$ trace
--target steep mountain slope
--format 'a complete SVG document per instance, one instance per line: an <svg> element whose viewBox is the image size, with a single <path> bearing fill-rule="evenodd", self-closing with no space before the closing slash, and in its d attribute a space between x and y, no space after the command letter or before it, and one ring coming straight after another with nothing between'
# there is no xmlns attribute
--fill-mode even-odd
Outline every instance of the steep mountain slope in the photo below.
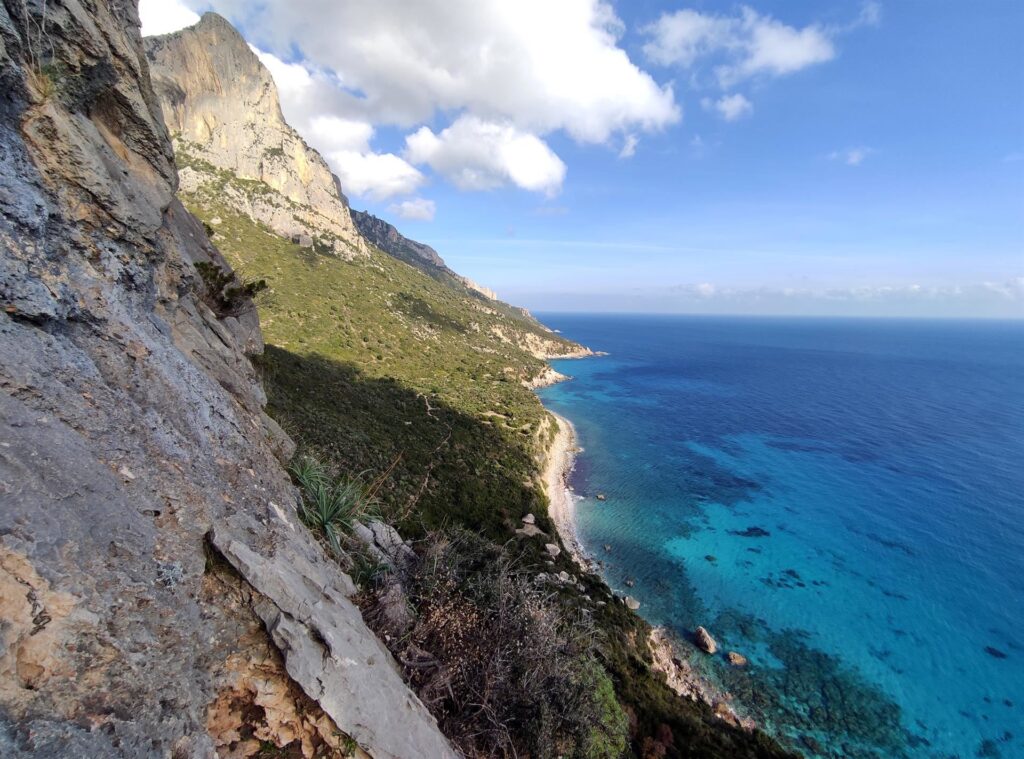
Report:
<svg viewBox="0 0 1024 759"><path fill-rule="evenodd" d="M497 295L494 291L479 285L457 274L448 267L436 250L427 245L404 237L393 225L366 212L352 211L352 218L363 237L381 250L398 259L406 262L433 277L456 286L461 285L477 293L490 300L497 300Z"/></svg>
<svg viewBox="0 0 1024 759"><path fill-rule="evenodd" d="M375 239L391 252L369 243L366 256L340 257L319 243L309 246L280 233L236 198L281 198L271 186L213 164L204 145L178 138L175 159L185 177L181 199L205 224L207 233L246 278L268 281L257 302L269 347L259 361L269 398L268 409L300 446L339 473L367 473L388 517L408 536L418 537L419 567L397 583L377 584L373 561L363 567L361 603L450 737L472 756L582 756L604 759L620 756L629 729L636 755L706 757L784 757L766 737L727 724L705 704L679 700L652 665L647 626L595 576L581 572L564 551L554 550L559 540L548 516L538 463L554 433L552 421L528 387L551 372L541 357L555 353L585 355L588 351L546 330L525 313L472 291L422 246L407 240L385 222L372 221ZM177 94L189 99L188 77L178 77L170 51L179 47L173 36L158 40L162 81L178 83ZM514 617L536 632L539 619L544 629L536 647L509 626ZM386 619L397 607L406 623L397 629ZM221 61L209 71L209 79L236 67ZM223 23L206 17L197 28L214 26L224 38ZM208 52L210 56L231 56L238 43ZM534 531L518 531L531 513Z"/></svg>
<svg viewBox="0 0 1024 759"><path fill-rule="evenodd" d="M283 195L219 148L220 144L269 144L258 123L241 118L227 119L209 114L240 113L238 104L222 104L210 93L239 98L238 86L221 78L242 73L259 84L261 102L278 103L273 81L236 32L215 14L206 14L194 28L146 41L166 119L173 134L187 123L174 114L206 114L197 121L218 123L203 143L176 135L176 158L183 181L179 197L205 222L218 245L246 278L267 280L270 289L260 299L261 316L272 350L265 364L270 400L280 419L308 451L324 454L351 470L393 471L382 489L391 507L401 513L416 504L416 514L432 523L461 508L491 515L489 522L518 518L518 504L539 504L543 498L535 481L537 459L545 448L552 423L528 387L551 372L542 359L548 355L586 355L588 351L552 333L522 311L472 291L429 247L408 240L384 222L357 215L376 242L388 245L392 256L370 243L364 255L343 258L316 244L310 248L274 227L258 209L283 203ZM347 377L346 390L318 403L316 393L296 397L296 389L307 384L297 373L315 356ZM355 423L339 397L361 398L363 404L391 403L370 390L379 379L394 382L412 397L405 415L384 407ZM462 440L453 430L483 430L497 440ZM270 129L276 134L280 125L272 120ZM331 424L309 423L311 416ZM241 87L243 98L254 88Z"/></svg>
<svg viewBox="0 0 1024 759"><path fill-rule="evenodd" d="M160 100L167 125L176 143L187 143L196 156L218 170L230 171L232 176L252 183L232 185L225 200L230 206L270 227L277 233L308 247L314 245L346 258L364 254L366 247L352 221L346 200L337 181L325 163L283 119L276 87L269 73L230 23L210 12L195 26L172 35L146 39L154 88ZM198 163L192 170L180 172L182 190L192 191L208 179Z"/></svg>
<svg viewBox="0 0 1024 759"><path fill-rule="evenodd" d="M255 312L240 283L214 288L202 271L230 272L198 222L175 200L176 177L171 148L150 83L133 3L93 0L88 3L0 2L0 391L0 755L7 757L209 757L219 755L349 756L358 744L377 757L455 756L430 715L403 683L387 650L367 628L351 599L355 587L297 520L295 491L282 465L294 445L262 411L265 398L249 359L264 347Z"/></svg>

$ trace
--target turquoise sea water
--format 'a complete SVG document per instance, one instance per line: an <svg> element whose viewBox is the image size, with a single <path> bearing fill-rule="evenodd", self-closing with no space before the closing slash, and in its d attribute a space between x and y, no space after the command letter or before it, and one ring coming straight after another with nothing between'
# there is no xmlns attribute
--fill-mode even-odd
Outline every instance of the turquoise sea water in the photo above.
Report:
<svg viewBox="0 0 1024 759"><path fill-rule="evenodd" d="M639 598L644 616L687 637L698 624L706 626L726 650L738 650L752 661L746 671L703 656L710 670L752 715L803 752L824 757L1024 757L1024 323L543 315L545 323L610 356L555 364L575 380L541 391L544 404L574 421L584 448L572 477L581 537L614 588Z"/></svg>

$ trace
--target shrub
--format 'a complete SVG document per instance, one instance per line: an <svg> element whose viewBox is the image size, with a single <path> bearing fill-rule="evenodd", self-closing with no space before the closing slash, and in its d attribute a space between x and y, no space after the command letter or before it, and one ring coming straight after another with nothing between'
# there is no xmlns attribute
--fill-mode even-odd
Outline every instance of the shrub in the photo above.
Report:
<svg viewBox="0 0 1024 759"><path fill-rule="evenodd" d="M627 747L627 721L608 678L594 656L592 627L583 616L568 614L527 573L520 571L507 551L469 532L432 533L422 542L420 559L402 581L416 617L406 636L389 640L392 650L413 686L438 719L442 729L468 757L587 757L613 759L622 755ZM372 625L376 617L370 601L367 616Z"/></svg>
<svg viewBox="0 0 1024 759"><path fill-rule="evenodd" d="M213 262L196 262L195 267L204 284L203 300L220 316L234 315L250 304L253 298L268 287L265 279L250 281L239 281L234 273L226 271Z"/></svg>
<svg viewBox="0 0 1024 759"><path fill-rule="evenodd" d="M351 531L355 521L376 516L376 502L359 479L332 479L321 463L309 457L302 457L291 469L293 476L302 489L302 502L299 514L305 524L324 538L336 555L341 553L341 539Z"/></svg>

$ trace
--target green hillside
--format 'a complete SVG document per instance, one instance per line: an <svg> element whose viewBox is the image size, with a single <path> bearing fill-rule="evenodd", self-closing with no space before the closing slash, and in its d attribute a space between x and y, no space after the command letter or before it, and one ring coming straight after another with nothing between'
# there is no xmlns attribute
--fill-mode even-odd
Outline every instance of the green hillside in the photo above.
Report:
<svg viewBox="0 0 1024 759"><path fill-rule="evenodd" d="M312 454L342 476L365 471L367 479L380 478L384 515L407 535L455 545L431 571L451 560L459 564L458 597L463 601L491 586L495 566L510 567L516 583L529 582L536 573L565 571L580 578L583 591L567 586L543 592L555 618L574 620L590 643L578 650L552 651L553 659L527 664L520 676L526 683L547 670L567 671L582 702L552 707L567 723L544 728L565 737L585 730L571 756L618 756L610 724L621 730L624 718L602 684L610 676L618 701L629 715L634 756L750 757L788 756L761 733L748 733L723 725L707 706L677 698L650 665L647 624L613 597L605 584L594 575L581 575L565 552L549 566L543 538L518 541L512 532L531 511L545 534L555 536L538 479L538 461L554 430L535 393L523 385L546 367L543 361L522 348L544 342L550 352L571 351L579 346L551 334L517 309L482 298L371 247L369 256L349 261L288 242L223 203L224 189L267 197L271 189L217 170L179 150L179 167L195 166L209 180L195 193L182 193L182 200L206 225L215 242L244 280L268 282L257 299L267 350L259 362L269 399L268 410L300 446L300 454ZM474 710L450 705L438 715L449 734L467 746L465 718ZM535 716L522 716L520 741L535 735ZM467 556L466 529L487 539ZM499 647L516 643L492 632L486 638ZM437 593L431 589L418 608L419 620Z"/></svg>
<svg viewBox="0 0 1024 759"><path fill-rule="evenodd" d="M452 517L505 539L524 513L544 510L536 480L536 458L542 454L552 427L535 394L522 384L540 373L546 364L515 344L530 338L548 341L556 351L578 347L548 332L513 308L478 297L462 287L451 287L372 247L369 256L348 261L290 243L219 201L225 182L249 192L266 193L219 171L216 180L181 198L191 211L206 222L219 248L243 278L268 282L258 301L267 350L262 361L270 411L306 452L318 456L343 472L390 472L380 492L390 515L407 529L435 526ZM179 166L197 165L186 152L179 151Z"/></svg>

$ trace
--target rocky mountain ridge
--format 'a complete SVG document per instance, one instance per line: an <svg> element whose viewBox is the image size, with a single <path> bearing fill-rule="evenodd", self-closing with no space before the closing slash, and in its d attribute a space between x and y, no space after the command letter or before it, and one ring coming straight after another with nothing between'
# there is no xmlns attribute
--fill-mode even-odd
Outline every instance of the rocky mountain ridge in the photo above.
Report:
<svg viewBox="0 0 1024 759"><path fill-rule="evenodd" d="M80 3L1 3L0 8L0 347L0 681L0 754L6 757L199 757L256 755L269 746L307 757L327 753L381 757L455 756L430 714L402 681L391 659L350 600L355 587L297 519L295 490L283 466L295 446L263 410L266 398L249 359L264 348L252 301L212 284L202 271L231 271L200 225L175 198L177 182L171 147L150 81L134 3L93 0Z"/></svg>
<svg viewBox="0 0 1024 759"><path fill-rule="evenodd" d="M303 247L334 254L346 260L366 259L369 244L462 294L474 296L467 308L500 320L491 337L519 348L537 358L590 355L589 351L555 335L524 310L499 302L496 293L451 270L432 247L405 237L393 225L366 212L351 211L340 184L318 152L308 147L281 114L277 89L272 76L229 22L214 13L206 13L196 25L171 34L143 40L167 128L172 136L183 195L216 197L219 204L264 225L276 234ZM221 217L215 214L205 220L215 230Z"/></svg>
<svg viewBox="0 0 1024 759"><path fill-rule="evenodd" d="M430 276L441 279L450 279L489 300L498 300L498 293L452 271L435 249L428 245L406 238L391 224L367 212L352 211L353 220L364 238L385 252L422 270Z"/></svg>
<svg viewBox="0 0 1024 759"><path fill-rule="evenodd" d="M282 116L277 88L269 72L230 23L215 13L206 13L196 25L171 34L144 40L154 88L178 154L185 150L196 159L180 170L182 189L189 191L207 183L218 181L221 170L254 184L224 188L226 200L241 212L261 222L279 234L308 247L317 246L346 258L365 254L365 244L353 222L342 187L321 156L310 148Z"/></svg>

